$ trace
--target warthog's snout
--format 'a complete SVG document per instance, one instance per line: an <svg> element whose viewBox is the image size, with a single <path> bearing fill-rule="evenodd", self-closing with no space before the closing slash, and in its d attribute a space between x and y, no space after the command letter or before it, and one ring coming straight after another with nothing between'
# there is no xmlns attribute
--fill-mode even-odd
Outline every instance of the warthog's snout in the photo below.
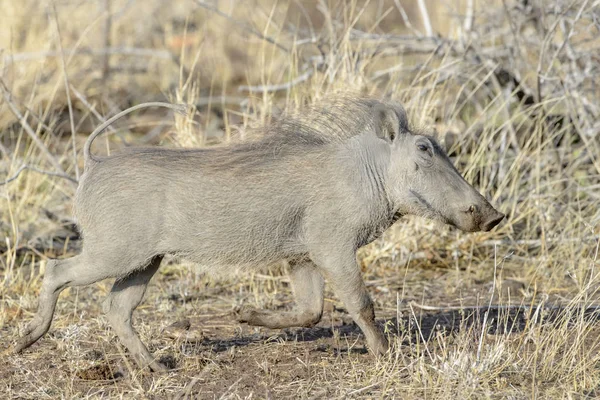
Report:
<svg viewBox="0 0 600 400"><path fill-rule="evenodd" d="M505 215L495 209L481 196L477 192L478 204L474 203L470 205L466 211L462 213L462 216L455 221L454 225L463 230L471 232L484 231L490 231L500 223L504 219Z"/></svg>
<svg viewBox="0 0 600 400"><path fill-rule="evenodd" d="M456 216L450 219L449 223L464 231L470 232L489 231L498 225L506 216L492 207L483 196L476 193L478 200L470 205Z"/></svg>
<svg viewBox="0 0 600 400"><path fill-rule="evenodd" d="M505 215L502 213L495 210L494 209L493 214L486 222L484 222L481 228L482 231L486 231L486 232L491 230L496 226L504 219Z"/></svg>

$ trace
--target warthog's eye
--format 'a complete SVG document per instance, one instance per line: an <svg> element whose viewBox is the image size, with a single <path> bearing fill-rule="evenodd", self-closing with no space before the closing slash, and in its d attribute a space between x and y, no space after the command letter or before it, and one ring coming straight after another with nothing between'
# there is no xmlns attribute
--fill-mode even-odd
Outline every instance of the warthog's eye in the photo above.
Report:
<svg viewBox="0 0 600 400"><path fill-rule="evenodd" d="M427 153L429 154L427 155L433 156L433 151L429 145L425 143L421 142L422 143L417 143L417 148L420 152Z"/></svg>
<svg viewBox="0 0 600 400"><path fill-rule="evenodd" d="M416 154L416 160L420 165L422 167L426 168L430 167L433 163L433 159L434 153L431 144L424 140L420 140L415 143L415 145L418 151Z"/></svg>

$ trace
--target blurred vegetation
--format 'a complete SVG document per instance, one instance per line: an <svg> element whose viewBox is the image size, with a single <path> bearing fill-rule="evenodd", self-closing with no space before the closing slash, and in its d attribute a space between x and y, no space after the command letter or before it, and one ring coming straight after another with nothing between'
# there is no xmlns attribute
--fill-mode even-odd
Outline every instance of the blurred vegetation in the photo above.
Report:
<svg viewBox="0 0 600 400"><path fill-rule="evenodd" d="M378 314L412 316L446 306L523 305L566 307L566 317L550 322L528 323L521 333L487 335L484 327L464 329L453 338L434 335L407 346L401 336L390 359L373 362L365 354L311 361L312 369L298 380L255 378L270 388L274 396L339 398L352 394L359 397L438 398L581 398L596 396L600 379L597 327L576 310L596 305L598 282L600 156L600 1L585 0L460 0L285 1L255 0L185 1L85 0L0 0L0 92L0 183L12 179L0 188L0 339L3 348L17 335L17 325L31 316L46 259L74 254L82 246L71 216L72 197L83 166L80 150L88 134L103 120L132 105L147 101L169 101L189 104L195 111L185 118L157 110L135 114L97 142L95 152L106 153L131 145L208 146L246 138L252 128L339 91L393 98L404 103L416 128L435 134L446 147L457 168L509 218L490 233L468 234L417 217L402 219L379 240L359 251L365 278L375 297ZM222 314L244 300L266 307L284 307L292 298L279 270L219 280L227 289L173 312L167 298L177 291L200 291L219 286L212 278L172 268L182 262L173 259L158 278L149 300L166 314L189 313L209 299ZM47 338L66 352L60 366L79 363L52 382L52 372L37 364L34 355L10 356L1 383L11 396L36 397L25 382L29 373L48 383L39 391L83 398L94 382L63 385L93 361L81 359L76 335ZM157 380L130 377L97 395L168 397L181 390L204 369L199 360L217 363L218 355L204 351L180 360L181 371ZM110 349L110 332L91 321L63 311L77 309L76 299L97 299L88 292L76 292L60 305L54 330L64 329L75 321L103 338ZM140 310L142 336L160 337L161 317ZM266 353L293 355L301 350L257 344L257 353L237 351L253 363ZM225 398L248 398L253 389L241 390L224 388L213 391ZM218 369L210 375L215 382L228 375ZM104 357L113 361L122 357L112 349ZM232 326L213 335L234 335ZM177 349L162 340L161 348ZM177 285L170 280L174 274L181 278ZM194 387L202 399L202 384Z"/></svg>

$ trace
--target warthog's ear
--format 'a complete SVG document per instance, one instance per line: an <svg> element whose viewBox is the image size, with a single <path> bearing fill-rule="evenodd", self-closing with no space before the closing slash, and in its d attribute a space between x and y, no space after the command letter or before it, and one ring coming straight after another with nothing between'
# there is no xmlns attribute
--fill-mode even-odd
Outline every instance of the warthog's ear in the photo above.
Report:
<svg viewBox="0 0 600 400"><path fill-rule="evenodd" d="M404 134L409 132L406 112L402 106L398 104L394 104L393 106L382 104L378 104L373 107L375 127L377 136L383 139L391 142L401 134Z"/></svg>

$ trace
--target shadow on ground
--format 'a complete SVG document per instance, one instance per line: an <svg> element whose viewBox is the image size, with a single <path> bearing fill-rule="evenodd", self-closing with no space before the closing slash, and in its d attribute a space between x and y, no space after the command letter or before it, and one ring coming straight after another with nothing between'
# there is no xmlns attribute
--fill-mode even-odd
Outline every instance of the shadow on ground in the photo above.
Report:
<svg viewBox="0 0 600 400"><path fill-rule="evenodd" d="M484 323L488 334L509 334L523 331L529 324L552 325L558 323L572 323L583 318L590 322L598 322L600 318L600 307L593 307L581 308L558 306L536 307L514 306L492 306L490 307L464 308L435 312L428 311L405 317L387 319L377 321L392 335L401 336L406 343L418 340L427 340L438 333L449 335L467 329L474 329L480 332ZM268 342L279 341L313 342L322 339L332 338L335 330L342 337L356 337L361 335L360 327L353 323L342 323L342 325L331 327L296 328L283 330L280 334L271 335L261 333L241 336L228 339L214 339L206 338L189 344L199 345L205 348L209 348L214 352L222 352L234 347L240 347Z"/></svg>

